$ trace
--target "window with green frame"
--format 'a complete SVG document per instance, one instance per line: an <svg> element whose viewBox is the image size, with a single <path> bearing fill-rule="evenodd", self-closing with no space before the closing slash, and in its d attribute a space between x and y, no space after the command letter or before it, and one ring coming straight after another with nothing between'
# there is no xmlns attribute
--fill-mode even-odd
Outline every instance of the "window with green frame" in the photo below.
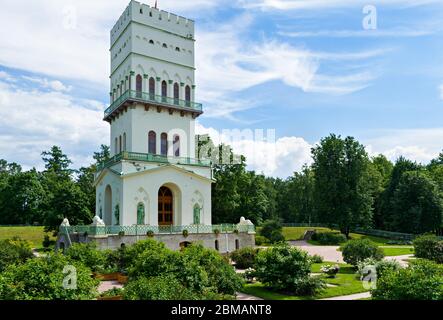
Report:
<svg viewBox="0 0 443 320"><path fill-rule="evenodd" d="M143 203L139 203L137 207L137 225L144 225L145 223L145 207Z"/></svg>
<svg viewBox="0 0 443 320"><path fill-rule="evenodd" d="M193 222L195 224L200 224L201 222L201 209L199 205L197 203L194 207Z"/></svg>

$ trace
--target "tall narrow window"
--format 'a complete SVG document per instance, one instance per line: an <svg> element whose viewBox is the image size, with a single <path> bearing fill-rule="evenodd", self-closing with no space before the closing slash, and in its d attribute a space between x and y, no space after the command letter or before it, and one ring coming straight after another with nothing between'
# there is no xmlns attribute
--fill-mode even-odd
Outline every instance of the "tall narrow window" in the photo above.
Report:
<svg viewBox="0 0 443 320"><path fill-rule="evenodd" d="M145 223L145 207L143 203L139 203L137 207L137 225L144 225Z"/></svg>
<svg viewBox="0 0 443 320"><path fill-rule="evenodd" d="M155 80L152 76L149 80L149 88L150 100L154 100L155 98Z"/></svg>
<svg viewBox="0 0 443 320"><path fill-rule="evenodd" d="M139 73L136 77L136 94L138 98L141 98L142 94L142 77Z"/></svg>
<svg viewBox="0 0 443 320"><path fill-rule="evenodd" d="M179 157L180 157L180 137L178 135L174 135L173 144L173 150L174 156Z"/></svg>
<svg viewBox="0 0 443 320"><path fill-rule="evenodd" d="M166 133L162 133L161 136L161 155L166 156L167 156L168 146L168 137Z"/></svg>
<svg viewBox="0 0 443 320"><path fill-rule="evenodd" d="M154 131L150 131L148 141L149 139L148 146L148 153L152 154L156 154L156 133Z"/></svg>
<svg viewBox="0 0 443 320"><path fill-rule="evenodd" d="M166 102L167 92L167 83L166 81L162 81L161 88L162 101L165 102Z"/></svg>
<svg viewBox="0 0 443 320"><path fill-rule="evenodd" d="M219 251L219 241L217 240L215 240L215 250Z"/></svg>
<svg viewBox="0 0 443 320"><path fill-rule="evenodd" d="M174 104L179 104L179 85L178 83L174 83Z"/></svg>
<svg viewBox="0 0 443 320"><path fill-rule="evenodd" d="M194 209L193 220L194 224L200 224L200 221L201 209L198 204L195 204Z"/></svg>
<svg viewBox="0 0 443 320"><path fill-rule="evenodd" d="M185 96L186 104L189 108L190 105L191 97L191 89L189 85L188 84L185 88Z"/></svg>
<svg viewBox="0 0 443 320"><path fill-rule="evenodd" d="M122 137L120 134L119 139L119 151L121 154L122 150Z"/></svg>
<svg viewBox="0 0 443 320"><path fill-rule="evenodd" d="M124 133L123 136L123 151L127 151L126 138L126 133Z"/></svg>
<svg viewBox="0 0 443 320"><path fill-rule="evenodd" d="M115 142L114 153L115 155L118 154L118 140L119 139L115 138Z"/></svg>

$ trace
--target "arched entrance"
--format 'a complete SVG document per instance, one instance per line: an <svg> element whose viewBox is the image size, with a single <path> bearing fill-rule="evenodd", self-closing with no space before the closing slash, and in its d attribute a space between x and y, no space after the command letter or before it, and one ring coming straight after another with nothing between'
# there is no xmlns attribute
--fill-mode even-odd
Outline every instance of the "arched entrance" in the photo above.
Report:
<svg viewBox="0 0 443 320"><path fill-rule="evenodd" d="M160 226L163 225L172 225L173 223L173 195L171 190L167 187L164 186L159 189L158 196L158 223Z"/></svg>
<svg viewBox="0 0 443 320"><path fill-rule="evenodd" d="M113 212L112 203L112 190L110 185L108 185L105 190L105 202L104 223L107 225L112 225L112 216Z"/></svg>

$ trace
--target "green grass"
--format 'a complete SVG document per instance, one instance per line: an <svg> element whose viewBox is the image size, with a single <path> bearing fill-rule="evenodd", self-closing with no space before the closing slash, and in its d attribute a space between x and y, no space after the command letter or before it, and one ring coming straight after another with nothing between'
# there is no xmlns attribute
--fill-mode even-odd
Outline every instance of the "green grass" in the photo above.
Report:
<svg viewBox="0 0 443 320"><path fill-rule="evenodd" d="M41 248L45 233L44 231L44 227L27 226L23 226L11 227L0 227L0 240L7 239L17 236L32 243L33 247L37 248ZM55 240L51 233L49 233L51 240Z"/></svg>
<svg viewBox="0 0 443 320"><path fill-rule="evenodd" d="M283 227L282 232L285 238L285 240L289 241L302 240L304 233L308 230L315 230L318 232L339 232L336 230L326 228L308 227ZM384 246L389 245L388 243L391 239L379 237L374 236L351 233L350 236L351 239L359 239L363 238L368 239L380 246ZM315 245L319 245L319 243L309 239L308 243Z"/></svg>
<svg viewBox="0 0 443 320"><path fill-rule="evenodd" d="M403 255L414 254L414 248L412 247L400 247L394 246L396 247L381 247L381 248L383 251L385 256L399 256Z"/></svg>
<svg viewBox="0 0 443 320"><path fill-rule="evenodd" d="M297 296L279 292L277 292L267 287L260 283L249 284L245 285L242 291L247 294L259 297L268 300L307 300L320 299L365 292L369 291L363 287L362 283L358 278L353 267L347 264L339 264L340 270L336 277L337 278L328 278L324 275L322 275L323 279L329 284L335 285L335 287L328 287L320 293L314 296ZM325 263L313 264L311 270L314 273L320 273L321 266L327 264L337 264L332 262L323 262Z"/></svg>

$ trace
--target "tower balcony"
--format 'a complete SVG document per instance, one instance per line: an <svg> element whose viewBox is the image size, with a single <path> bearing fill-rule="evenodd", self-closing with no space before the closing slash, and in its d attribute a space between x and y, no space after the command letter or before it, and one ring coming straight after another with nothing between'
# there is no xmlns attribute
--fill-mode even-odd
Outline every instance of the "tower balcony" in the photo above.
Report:
<svg viewBox="0 0 443 320"><path fill-rule="evenodd" d="M146 162L155 163L172 164L187 165L205 167L211 167L211 161L207 160L191 158L179 157L171 157L160 155L129 152L124 151L114 156L104 163L100 163L97 167L97 172L99 172L106 168L108 168L123 160L132 161Z"/></svg>
<svg viewBox="0 0 443 320"><path fill-rule="evenodd" d="M190 112L194 119L203 113L201 103L197 103L190 101L172 98L134 90L128 90L114 101L104 112L104 120L109 122L118 114L134 103L142 103L146 108L153 107L157 107L158 112L163 108L167 108L170 112L176 110L182 112Z"/></svg>

